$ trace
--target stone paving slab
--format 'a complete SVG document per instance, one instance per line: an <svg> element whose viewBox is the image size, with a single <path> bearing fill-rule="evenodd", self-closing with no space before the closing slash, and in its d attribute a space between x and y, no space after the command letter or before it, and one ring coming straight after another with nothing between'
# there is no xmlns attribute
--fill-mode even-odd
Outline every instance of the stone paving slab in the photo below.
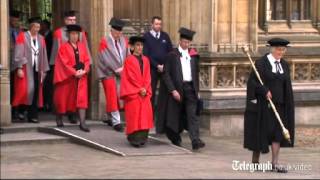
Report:
<svg viewBox="0 0 320 180"><path fill-rule="evenodd" d="M49 143L60 142L64 142L68 141L68 138L59 136L53 135L37 132L29 131L31 132L8 133L2 134L0 136L1 142L1 146L14 145L26 144L31 143Z"/></svg>
<svg viewBox="0 0 320 180"><path fill-rule="evenodd" d="M96 148L122 156L146 156L169 155L188 154L192 152L184 148L172 145L172 144L161 140L150 135L148 141L145 146L138 148L131 146L127 140L125 134L114 131L112 128L105 125L91 125L89 133L81 131L78 126L72 126L60 128L55 127L41 128L41 132L46 132L65 136L70 138L75 141L88 146Z"/></svg>

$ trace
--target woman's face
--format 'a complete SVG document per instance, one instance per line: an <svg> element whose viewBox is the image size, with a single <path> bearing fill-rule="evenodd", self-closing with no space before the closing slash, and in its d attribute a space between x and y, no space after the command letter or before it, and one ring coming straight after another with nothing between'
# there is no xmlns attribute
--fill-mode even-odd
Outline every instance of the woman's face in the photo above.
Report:
<svg viewBox="0 0 320 180"><path fill-rule="evenodd" d="M79 32L75 31L71 31L70 33L69 31L69 38L70 42L75 43L79 40Z"/></svg>
<svg viewBox="0 0 320 180"><path fill-rule="evenodd" d="M134 54L137 55L141 55L143 52L143 43L141 42L136 42L133 47Z"/></svg>
<svg viewBox="0 0 320 180"><path fill-rule="evenodd" d="M285 47L273 47L272 50L272 52L271 52L274 58L277 59L281 59L284 55L286 51L287 48Z"/></svg>
<svg viewBox="0 0 320 180"><path fill-rule="evenodd" d="M37 34L40 30L40 24L38 23L34 23L30 24L30 32L33 34Z"/></svg>

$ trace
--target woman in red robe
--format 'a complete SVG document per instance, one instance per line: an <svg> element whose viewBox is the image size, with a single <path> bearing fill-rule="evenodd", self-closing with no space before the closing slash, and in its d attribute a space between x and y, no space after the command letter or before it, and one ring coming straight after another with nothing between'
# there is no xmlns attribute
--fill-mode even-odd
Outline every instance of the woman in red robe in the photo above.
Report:
<svg viewBox="0 0 320 180"><path fill-rule="evenodd" d="M81 27L78 25L67 25L67 29L69 37L69 41L65 43L59 48L54 71L54 102L55 108L57 115L56 119L58 127L63 127L62 115L63 115L67 112L75 112L78 110L80 121L80 129L86 132L90 131L85 122L85 114L88 107L88 79L87 75L89 71L90 61L89 56L86 49L86 45L79 41L79 34L81 31Z"/></svg>
<svg viewBox="0 0 320 180"><path fill-rule="evenodd" d="M151 89L150 66L149 61L147 57L142 55L143 45L144 40L142 37L135 36L131 37L129 42L133 49L133 54L126 58L122 74L121 75L120 93L120 97L124 102L124 106L126 125L126 130L127 138L131 145L138 147L142 146L146 143L148 136L149 129L153 128L153 113L151 103L152 90Z"/></svg>

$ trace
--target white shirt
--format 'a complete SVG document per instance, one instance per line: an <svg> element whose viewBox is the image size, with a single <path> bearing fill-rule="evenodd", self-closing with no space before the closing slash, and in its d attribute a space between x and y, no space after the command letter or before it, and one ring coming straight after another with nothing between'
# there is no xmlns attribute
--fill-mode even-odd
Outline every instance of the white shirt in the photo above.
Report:
<svg viewBox="0 0 320 180"><path fill-rule="evenodd" d="M29 33L31 42L29 43L31 43L32 59L32 67L36 66L36 71L38 71L38 64L39 50L39 46L37 37L35 40L36 40L35 43L36 41L35 45L33 41L34 40L32 36L31 35L30 31L27 32Z"/></svg>
<svg viewBox="0 0 320 180"><path fill-rule="evenodd" d="M152 29L150 32L156 39L159 39L160 37L160 33L162 32L159 32L161 31L157 32ZM158 33L158 37L156 37L157 33Z"/></svg>
<svg viewBox="0 0 320 180"><path fill-rule="evenodd" d="M272 67L272 72L274 73L278 72L276 70L276 62L275 64L276 61L280 62L280 59L278 60L275 59L271 53L267 55L267 57ZM283 74L284 73L283 69L281 65L281 63L279 63L279 68L280 66L279 70L280 74Z"/></svg>
<svg viewBox="0 0 320 180"><path fill-rule="evenodd" d="M117 55L120 57L122 63L123 59L122 54L122 51L120 42L120 38L118 41L117 39L118 50L119 48L119 52L118 54L117 48L115 44L115 40L111 34L110 33L111 40L112 38L113 45L115 49Z"/></svg>
<svg viewBox="0 0 320 180"><path fill-rule="evenodd" d="M188 82L192 81L191 64L191 58L189 54L188 49L185 50L180 47L180 44L178 49L181 54L180 60L182 68L183 80L184 81Z"/></svg>

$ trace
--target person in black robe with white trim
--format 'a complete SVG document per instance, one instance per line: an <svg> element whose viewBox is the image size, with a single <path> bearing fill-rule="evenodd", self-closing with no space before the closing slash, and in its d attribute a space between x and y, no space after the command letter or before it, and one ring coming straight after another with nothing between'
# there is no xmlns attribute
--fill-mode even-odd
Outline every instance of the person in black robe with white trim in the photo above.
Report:
<svg viewBox="0 0 320 180"><path fill-rule="evenodd" d="M273 38L268 41L270 48L270 52L255 62L255 65L264 84L263 87L258 80L254 72L251 73L247 83L247 90L246 107L244 117L244 147L252 151L253 150L252 163L259 163L260 153L269 153L269 145L271 145L272 153L272 168L274 172L286 173L287 169L279 165L278 162L280 147L294 147L294 130L295 126L294 113L294 102L292 86L290 75L289 63L282 58L286 51L289 41L279 38ZM273 101L285 127L289 130L291 138L291 144L288 143L282 134L282 129L268 101L268 97Z"/></svg>

